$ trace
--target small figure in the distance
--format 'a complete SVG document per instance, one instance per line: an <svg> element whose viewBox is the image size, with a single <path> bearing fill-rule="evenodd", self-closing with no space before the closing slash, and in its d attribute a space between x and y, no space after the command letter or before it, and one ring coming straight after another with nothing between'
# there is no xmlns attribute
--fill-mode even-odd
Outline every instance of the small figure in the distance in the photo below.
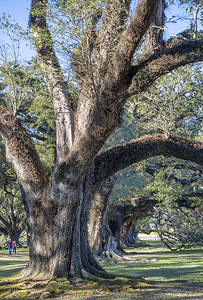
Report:
<svg viewBox="0 0 203 300"><path fill-rule="evenodd" d="M12 249L12 241L11 240L7 240L7 242L6 242L8 247L9 255L11 255Z"/></svg>
<svg viewBox="0 0 203 300"><path fill-rule="evenodd" d="M13 254L16 254L16 250L17 246L15 241L14 240L12 244Z"/></svg>

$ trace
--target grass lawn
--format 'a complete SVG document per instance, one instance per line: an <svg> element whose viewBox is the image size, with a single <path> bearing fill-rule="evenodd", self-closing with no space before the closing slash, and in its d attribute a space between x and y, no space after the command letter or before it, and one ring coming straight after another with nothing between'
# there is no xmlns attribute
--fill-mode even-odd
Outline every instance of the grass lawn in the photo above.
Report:
<svg viewBox="0 0 203 300"><path fill-rule="evenodd" d="M18 254L9 256L7 251L0 251L0 299L36 299L40 297L51 299L80 299L126 299L161 300L165 299L190 300L203 300L203 247L199 247L191 250L175 252L172 252L163 246L158 240L145 241L150 245L146 247L138 249L126 249L125 261L116 263L112 261L102 263L103 268L109 272L119 275L120 277L113 282L107 281L101 281L93 284L91 281L81 282L77 282L75 285L67 281L62 280L61 282L53 280L49 281L40 279L35 279L34 283L29 280L25 281L16 281L15 277L10 276L24 268L28 261L28 249L18 249ZM127 276L141 277L151 282L147 283L140 281L127 281L120 276ZM12 280L6 279L5 276L9 276Z"/></svg>
<svg viewBox="0 0 203 300"><path fill-rule="evenodd" d="M9 276L20 271L22 269L27 265L29 260L28 253L28 248L18 248L16 254L9 255L8 252L8 250L1 250L0 253L0 278L3 277Z"/></svg>
<svg viewBox="0 0 203 300"><path fill-rule="evenodd" d="M146 279L156 281L165 281L184 280L188 280L192 282L198 282L203 284L203 247L199 247L189 250L173 252L168 249L164 247L162 243L158 241L145 241L151 246L141 249L127 249L128 255L124 256L125 258L132 257L138 261L137 263L128 262L111 265L105 265L105 268L108 272L130 276L143 277ZM140 261L143 259L150 261L148 262ZM137 254L133 254L136 250Z"/></svg>

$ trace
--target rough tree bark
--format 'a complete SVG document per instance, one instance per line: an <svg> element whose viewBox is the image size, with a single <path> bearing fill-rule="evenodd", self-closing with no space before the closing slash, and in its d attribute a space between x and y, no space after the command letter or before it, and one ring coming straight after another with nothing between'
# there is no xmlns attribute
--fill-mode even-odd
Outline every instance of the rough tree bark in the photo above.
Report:
<svg viewBox="0 0 203 300"><path fill-rule="evenodd" d="M160 0L158 6L157 11L151 22L150 26L146 33L145 46L145 50L146 54L157 50L162 47L163 40L164 22L165 20L164 11L166 7L166 5L165 0Z"/></svg>
<svg viewBox="0 0 203 300"><path fill-rule="evenodd" d="M55 54L51 37L46 21L47 11L47 0L32 0L30 23L30 28L43 72L53 101L56 119L57 134L56 138L57 162L50 179L46 177L40 161L32 141L17 119L8 112L4 107L0 106L0 134L5 143L7 160L13 165L23 192L23 199L26 208L28 225L31 238L30 243L30 263L23 275L44 273L48 275L65 276L69 277L74 274L80 277L85 274L104 276L104 273L94 260L89 249L87 234L87 222L90 204L92 198L90 194L94 190L93 183L102 182L119 170L137 160L160 154L171 155L185 159L190 159L202 165L202 144L174 137L165 140L163 136L150 137L109 151L96 157L100 149L119 121L119 114L124 104L130 96L139 93L148 87L160 76L182 65L203 60L203 40L187 41L171 46L164 45L161 50L141 60L135 65L131 66L133 56L147 30L156 11L159 1L155 0L142 0L138 2L136 10L131 19L126 23L130 1L122 1L112 0L108 1L104 9L101 23L93 22L87 40L92 40L91 46L86 42L86 51L81 52L85 38L78 47L78 55L87 58L83 60L88 66L88 72L82 72L81 64L75 64L73 69L78 79L78 103L75 117L72 107L72 100L62 75L61 69Z"/></svg>
<svg viewBox="0 0 203 300"><path fill-rule="evenodd" d="M95 194L92 199L88 222L89 225L88 230L89 238L89 242L92 252L96 255L101 255L103 251L103 244L102 246L103 238L103 234L106 234L108 224L108 220L107 215L109 198L114 184L115 180L112 176L112 178L106 180L103 184L99 185Z"/></svg>

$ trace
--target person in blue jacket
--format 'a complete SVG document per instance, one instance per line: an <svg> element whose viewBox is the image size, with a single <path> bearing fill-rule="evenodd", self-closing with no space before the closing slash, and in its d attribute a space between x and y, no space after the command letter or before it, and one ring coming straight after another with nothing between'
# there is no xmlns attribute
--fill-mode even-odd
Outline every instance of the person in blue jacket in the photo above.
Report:
<svg viewBox="0 0 203 300"><path fill-rule="evenodd" d="M7 244L9 252L9 256L11 254L12 248L12 242L13 241L9 240L8 239Z"/></svg>

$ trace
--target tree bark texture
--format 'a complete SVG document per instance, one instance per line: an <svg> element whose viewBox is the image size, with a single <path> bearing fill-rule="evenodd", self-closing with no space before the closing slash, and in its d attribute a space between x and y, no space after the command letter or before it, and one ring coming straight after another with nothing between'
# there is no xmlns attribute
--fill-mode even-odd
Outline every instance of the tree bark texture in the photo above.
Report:
<svg viewBox="0 0 203 300"><path fill-rule="evenodd" d="M25 204L30 235L30 262L25 274L38 273L43 272L50 275L65 276L69 277L74 274L80 277L89 274L101 276L106 276L104 272L93 259L88 242L88 233L89 209L100 185L117 171L141 160L157 155L168 155L193 161L203 166L203 147L201 143L174 136L166 137L161 135L147 136L122 146L115 147L100 155L99 151L110 134L119 123L119 114L129 97L141 92L148 87L159 77L182 65L203 60L203 40L184 41L172 44L165 43L162 48L155 53L143 57L133 65L131 65L134 54L150 25L159 4L159 0L139 0L133 17L128 18L129 9L131 1L119 1L115 0L107 1L107 5L103 9L102 19L92 23L91 30L94 34L91 38L92 43L82 46L85 39L78 45L76 57L92 54L85 61L87 72L83 72L83 66L74 62L72 68L77 78L79 92L76 113L72 108L72 100L63 76L62 71L54 50L54 44L47 23L47 0L32 0L30 26L38 56L53 102L55 113L57 134L56 139L57 161L50 178L47 178L35 148L34 143L15 117L10 114L4 107L0 106L0 134L5 143L7 160L13 165L23 192L23 200Z"/></svg>
<svg viewBox="0 0 203 300"><path fill-rule="evenodd" d="M89 217L89 221L88 222L89 226L88 230L89 236L89 243L92 251L97 257L97 255L101 255L103 251L103 235L107 236L106 237L105 242L106 244L108 241L108 237L109 237L107 233L108 228L105 228L108 226L108 222L107 215L109 198L114 184L115 182L114 178L110 177L112 178L108 179L101 185L100 184L98 188L95 188L95 194L93 195Z"/></svg>

